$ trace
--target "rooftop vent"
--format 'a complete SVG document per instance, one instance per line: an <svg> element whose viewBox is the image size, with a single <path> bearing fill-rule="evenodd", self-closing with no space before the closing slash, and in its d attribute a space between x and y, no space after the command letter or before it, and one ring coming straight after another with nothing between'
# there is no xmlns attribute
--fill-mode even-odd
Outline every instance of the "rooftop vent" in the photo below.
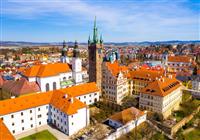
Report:
<svg viewBox="0 0 200 140"><path fill-rule="evenodd" d="M11 96L11 99L14 99L15 97L16 96Z"/></svg>

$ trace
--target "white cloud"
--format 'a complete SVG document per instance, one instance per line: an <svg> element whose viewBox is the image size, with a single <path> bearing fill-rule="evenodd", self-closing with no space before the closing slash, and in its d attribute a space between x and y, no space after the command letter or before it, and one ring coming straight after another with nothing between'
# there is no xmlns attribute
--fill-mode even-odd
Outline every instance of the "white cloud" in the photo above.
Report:
<svg viewBox="0 0 200 140"><path fill-rule="evenodd" d="M157 32L164 33L168 31L164 30L171 27L173 28L175 27L195 25L198 26L199 15L194 12L189 8L185 7L183 4L184 1L178 2L160 1L162 2L150 2L146 1L142 2L133 1L124 1L120 3L109 2L103 1L99 1L95 3L91 1L71 0L10 0L3 3L2 11L4 15L10 15L15 16L12 18L24 18L32 20L45 17L51 17L51 15L58 15L61 17L71 19L76 23L83 24L93 20L94 16L97 16L98 22L100 22L105 32L109 31L118 33L137 34L141 36L147 34L151 33L153 34ZM62 23L57 23L57 25L65 25ZM49 21L56 23L53 19Z"/></svg>

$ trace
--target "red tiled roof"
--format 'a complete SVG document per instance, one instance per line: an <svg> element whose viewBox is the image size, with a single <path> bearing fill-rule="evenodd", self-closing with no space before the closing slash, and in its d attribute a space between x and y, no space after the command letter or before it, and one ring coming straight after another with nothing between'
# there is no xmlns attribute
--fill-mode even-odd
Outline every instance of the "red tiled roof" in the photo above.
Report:
<svg viewBox="0 0 200 140"><path fill-rule="evenodd" d="M187 56L169 56L168 59L169 62L181 62L190 63L191 62L191 58Z"/></svg>
<svg viewBox="0 0 200 140"><path fill-rule="evenodd" d="M173 91L180 87L181 87L181 85L180 81L176 80L178 79L172 78L167 78L165 77L158 80L155 80L155 81L151 83L146 87L141 90L141 93L146 94L158 96L162 96L163 97L169 94Z"/></svg>
<svg viewBox="0 0 200 140"><path fill-rule="evenodd" d="M6 126L0 118L0 140L15 140L14 136L12 135Z"/></svg>
<svg viewBox="0 0 200 140"><path fill-rule="evenodd" d="M90 93L94 92L98 92L99 90L95 82L90 82L92 83L79 84L81 85L74 86L67 88L61 89L59 90L70 95L71 96L75 97Z"/></svg>
<svg viewBox="0 0 200 140"><path fill-rule="evenodd" d="M5 90L13 94L14 95L20 95L24 94L37 92L41 90L40 89L37 83L35 82L30 82L25 79L26 78L21 78L20 80L14 81L9 80L9 81L4 82L4 84L2 86L2 90Z"/></svg>
<svg viewBox="0 0 200 140"><path fill-rule="evenodd" d="M22 73L24 75L28 77L41 77L54 76L59 74L60 73L68 72L72 70L71 69L70 65L69 65L66 63L48 63L50 64L45 64L35 65L29 68L25 69Z"/></svg>
<svg viewBox="0 0 200 140"><path fill-rule="evenodd" d="M140 109L138 109L134 107L131 107L115 114L110 117L109 118L109 119L114 120L121 123L122 124L126 124L131 121L134 120L139 117L145 114L143 113L145 112L138 110Z"/></svg>
<svg viewBox="0 0 200 140"><path fill-rule="evenodd" d="M59 109L65 113L69 115L75 114L78 110L79 109L86 107L86 104L85 104L77 99L75 97L79 95L87 94L91 92L96 92L96 88L91 86L94 86L94 83L87 83L85 84L79 85L77 86L79 87L73 89L78 93L73 92L70 90L73 90L71 87L68 91L66 87L66 90L68 92L63 92L65 91L65 89L59 90L50 91L42 93L26 94L28 95L18 97L13 99L9 99L0 101L0 116L3 115L8 114L35 107L43 105L50 104L54 106ZM88 88L89 87L91 87L91 88L92 89ZM69 91L71 91L71 92L69 94Z"/></svg>
<svg viewBox="0 0 200 140"><path fill-rule="evenodd" d="M112 63L110 62L105 62L108 69L111 73L113 76L119 76L117 75L121 72L127 77L131 76L129 74L129 72L128 67L124 66L120 66L118 62L119 61L116 61Z"/></svg>
<svg viewBox="0 0 200 140"><path fill-rule="evenodd" d="M143 68L139 68L141 69L135 69L137 70L130 71L131 78L133 78L135 80L143 80L141 81L146 80L147 82L150 81L155 80L155 79L160 77L163 76L164 76L164 70L160 69L162 70L155 70Z"/></svg>

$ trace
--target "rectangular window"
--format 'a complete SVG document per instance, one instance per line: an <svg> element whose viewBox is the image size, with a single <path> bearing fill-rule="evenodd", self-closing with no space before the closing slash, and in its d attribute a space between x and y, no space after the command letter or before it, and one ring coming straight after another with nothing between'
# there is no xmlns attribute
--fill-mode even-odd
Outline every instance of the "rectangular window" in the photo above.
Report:
<svg viewBox="0 0 200 140"><path fill-rule="evenodd" d="M14 126L14 123L12 123L12 126Z"/></svg>
<svg viewBox="0 0 200 140"><path fill-rule="evenodd" d="M21 112L21 116L23 116L23 112Z"/></svg>
<svg viewBox="0 0 200 140"><path fill-rule="evenodd" d="M33 126L33 124L31 124L31 129Z"/></svg>
<svg viewBox="0 0 200 140"><path fill-rule="evenodd" d="M22 127L22 132L24 129L24 127Z"/></svg>
<svg viewBox="0 0 200 140"><path fill-rule="evenodd" d="M41 122L39 122L39 125L41 125Z"/></svg>
<svg viewBox="0 0 200 140"><path fill-rule="evenodd" d="M38 108L38 111L40 111L40 108Z"/></svg>
<svg viewBox="0 0 200 140"><path fill-rule="evenodd" d="M24 123L24 120L21 120L22 123Z"/></svg>
<svg viewBox="0 0 200 140"><path fill-rule="evenodd" d="M31 120L33 120L32 116L30 119Z"/></svg>
<svg viewBox="0 0 200 140"><path fill-rule="evenodd" d="M30 113L32 113L32 110L30 110Z"/></svg>

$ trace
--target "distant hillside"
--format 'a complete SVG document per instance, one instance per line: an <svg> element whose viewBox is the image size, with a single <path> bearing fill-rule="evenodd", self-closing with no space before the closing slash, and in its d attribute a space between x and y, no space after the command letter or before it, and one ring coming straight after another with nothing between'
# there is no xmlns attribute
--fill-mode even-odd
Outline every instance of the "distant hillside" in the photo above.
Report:
<svg viewBox="0 0 200 140"><path fill-rule="evenodd" d="M200 40L184 41L175 40L171 41L158 41L152 42L148 41L140 42L123 42L119 43L113 42L106 42L103 44L107 45L122 46L145 46L152 45L169 44L200 44ZM1 46L19 46L23 47L24 45L24 47L29 46L41 46L58 45L62 45L62 42L33 42L16 41L0 41ZM67 45L72 45L75 43L73 42L67 42ZM87 45L87 43L78 43L81 45Z"/></svg>

